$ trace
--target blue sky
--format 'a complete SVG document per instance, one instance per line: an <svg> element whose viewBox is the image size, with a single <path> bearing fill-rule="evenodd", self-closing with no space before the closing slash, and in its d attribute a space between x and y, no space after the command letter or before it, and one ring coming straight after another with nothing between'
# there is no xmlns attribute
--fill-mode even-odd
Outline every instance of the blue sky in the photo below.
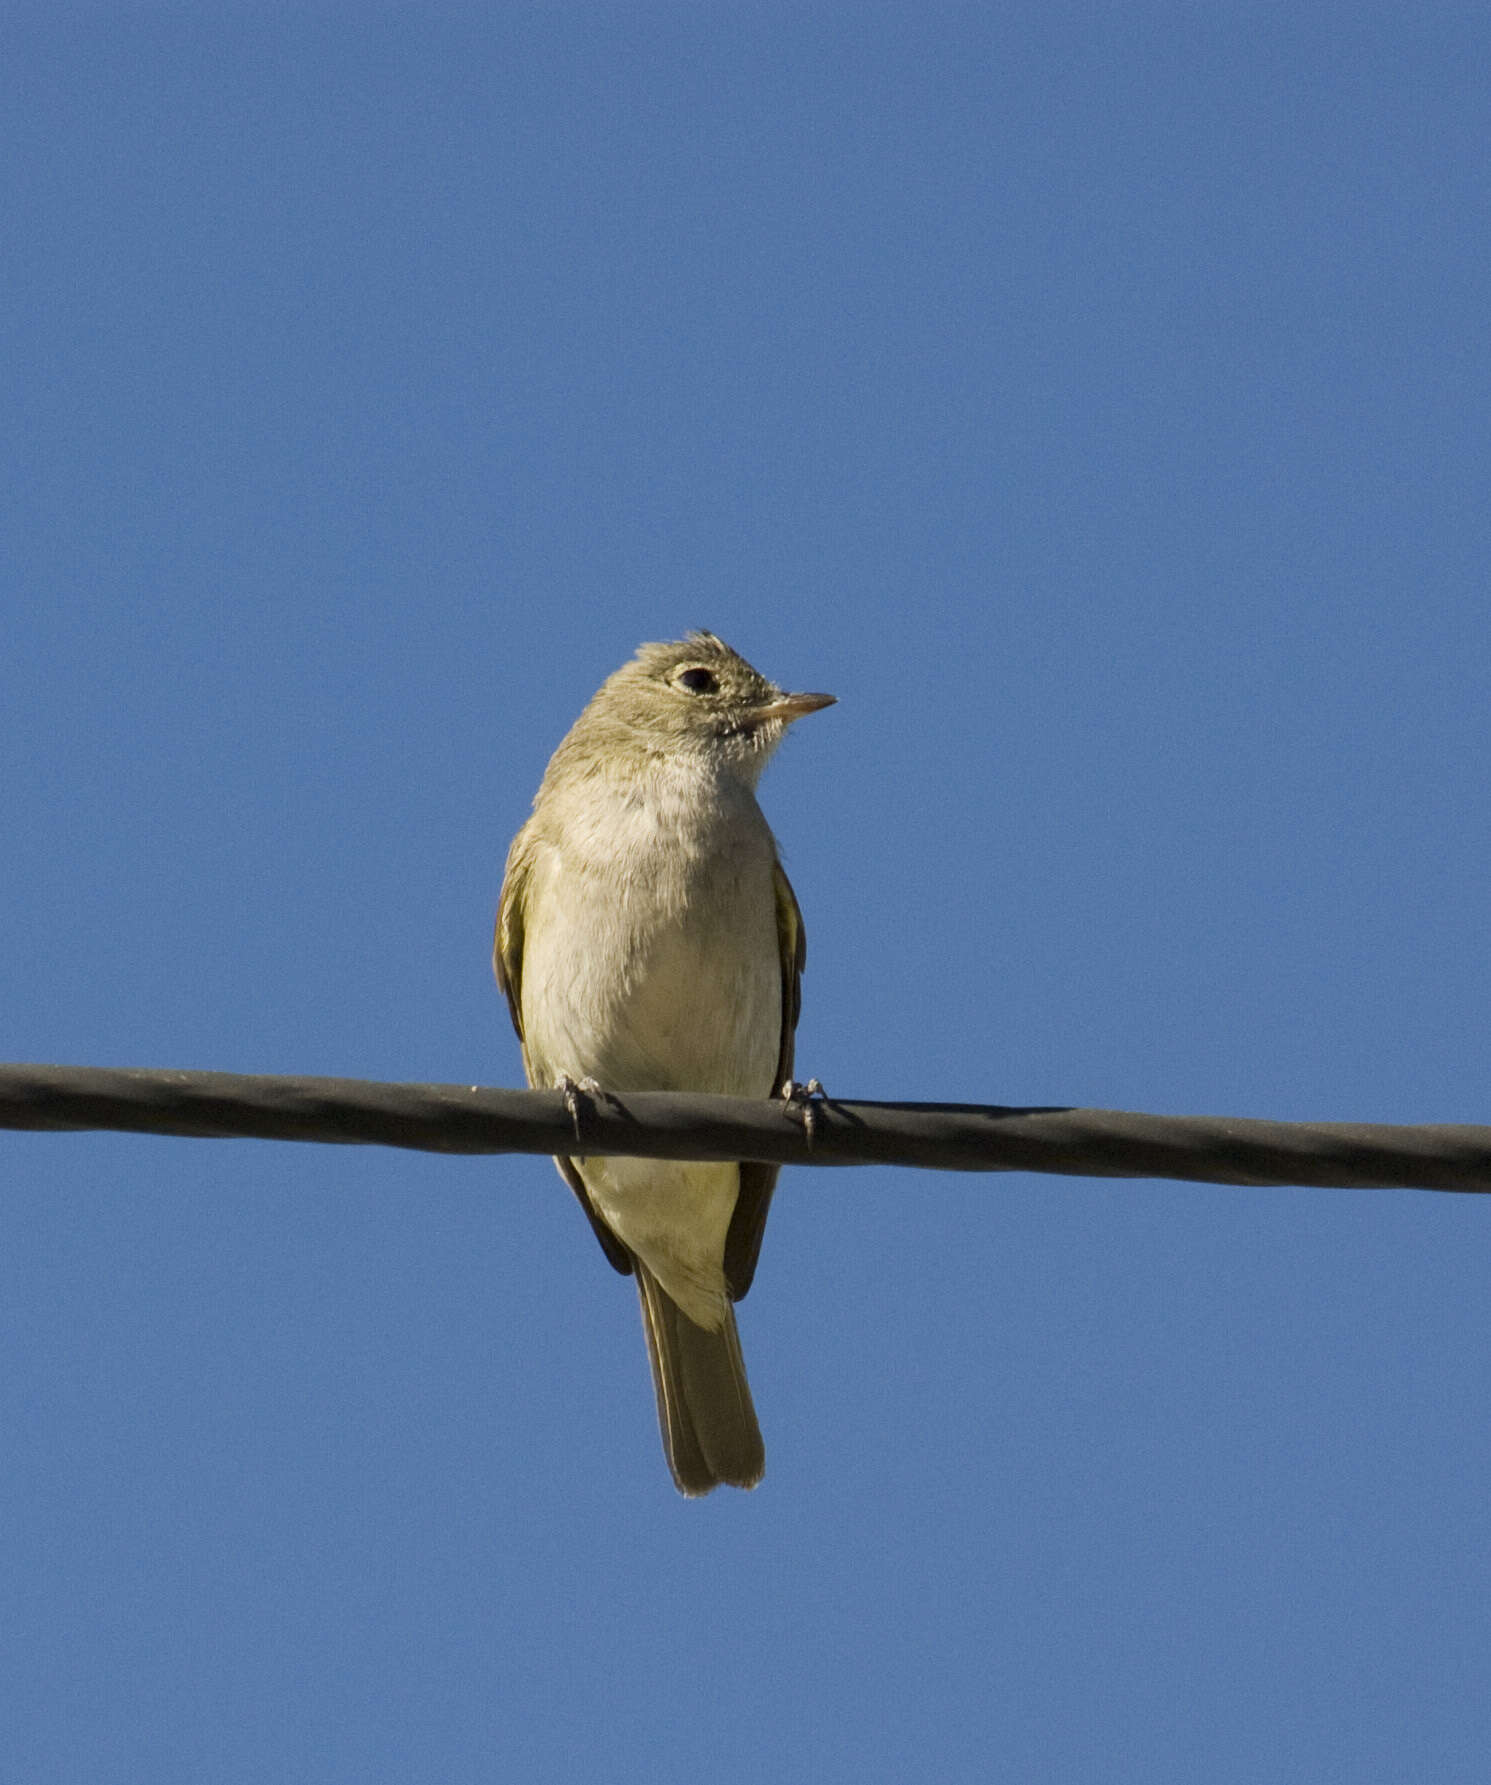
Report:
<svg viewBox="0 0 1491 1785"><path fill-rule="evenodd" d="M1474 7L1035 5L993 7L10 8L0 24L0 178L5 194L1 982L8 1058L515 1085L521 1066L486 960L503 855L553 747L596 684L641 641L710 626L781 682L841 697L795 732L763 785L811 937L798 1063L842 1096L1060 1103L1288 1118L1487 1121L1491 378L1486 14ZM760 1491L679 1501L660 1460L637 1313L548 1164L252 1143L8 1135L0 1205L0 1775L47 1781L887 1780L1480 1781L1488 1745L1491 1209L1476 1198L863 1171L787 1175L741 1326L770 1459Z"/></svg>

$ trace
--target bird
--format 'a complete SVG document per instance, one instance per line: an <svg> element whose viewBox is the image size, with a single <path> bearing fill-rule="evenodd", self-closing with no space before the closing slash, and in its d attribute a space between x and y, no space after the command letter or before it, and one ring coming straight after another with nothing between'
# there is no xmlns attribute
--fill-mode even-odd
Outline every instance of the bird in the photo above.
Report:
<svg viewBox="0 0 1491 1785"><path fill-rule="evenodd" d="M497 912L493 965L519 1039L529 1086L590 1094L636 1091L707 1092L747 1097L794 1096L794 1043L806 949L801 912L755 792L762 771L794 720L835 703L832 694L785 692L710 631L695 631L676 641L646 644L602 684L553 754L527 819L510 847ZM763 1477L766 1456L740 1349L734 1306L751 1288L778 1167L754 1162L690 1162L582 1155L555 1158L614 1269L636 1277L665 1457L680 1493L695 1498L722 1484L752 1489Z"/></svg>

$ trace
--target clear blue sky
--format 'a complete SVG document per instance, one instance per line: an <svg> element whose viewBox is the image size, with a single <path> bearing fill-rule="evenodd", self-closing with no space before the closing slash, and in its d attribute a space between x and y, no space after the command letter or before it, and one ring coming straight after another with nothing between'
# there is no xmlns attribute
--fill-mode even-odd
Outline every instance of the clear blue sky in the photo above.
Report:
<svg viewBox="0 0 1491 1785"><path fill-rule="evenodd" d="M14 7L0 21L0 181L4 189L0 1053L12 1059L517 1084L518 1054L486 961L501 862L550 751L595 685L640 642L707 625L788 686L833 689L842 704L801 724L763 785L811 935L798 1062L839 1094L1341 1119L1491 1121L1487 692L1491 658L1491 23L1483 7L1016 4L1001 6ZM255 1143L0 1135L0 1777L59 1785L775 1781L1481 1782L1491 1741L1491 1204L1469 1198L873 1171L788 1174L741 1325L770 1455L760 1491L681 1502L660 1460L633 1289L610 1271L550 1165Z"/></svg>

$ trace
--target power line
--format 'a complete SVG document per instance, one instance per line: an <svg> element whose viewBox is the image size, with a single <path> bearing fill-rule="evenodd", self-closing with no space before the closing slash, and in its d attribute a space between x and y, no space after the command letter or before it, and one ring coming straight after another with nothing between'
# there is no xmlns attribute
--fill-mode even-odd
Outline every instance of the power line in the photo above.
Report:
<svg viewBox="0 0 1491 1785"><path fill-rule="evenodd" d="M1243 1118L1158 1116L1106 1110L815 1100L807 1119L800 1104L657 1092L577 1098L572 1111L560 1093L204 1072L4 1065L0 1067L0 1128L55 1131L107 1130L164 1135L379 1145L458 1154L560 1153L694 1159L746 1159L809 1166L883 1164L965 1171L1014 1170L1084 1176L1167 1178L1224 1184L1491 1191L1491 1126L1282 1123Z"/></svg>

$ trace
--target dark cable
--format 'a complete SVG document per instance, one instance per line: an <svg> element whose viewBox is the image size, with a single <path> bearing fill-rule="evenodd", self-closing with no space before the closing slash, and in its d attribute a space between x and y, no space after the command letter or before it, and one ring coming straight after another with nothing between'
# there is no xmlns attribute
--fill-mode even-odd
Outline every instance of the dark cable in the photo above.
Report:
<svg viewBox="0 0 1491 1785"><path fill-rule="evenodd" d="M1224 1117L1167 1117L1106 1110L813 1100L809 1118L801 1105L691 1094L643 1093L577 1098L570 1108L561 1093L198 1072L0 1065L0 1127L47 1131L108 1130L165 1135L383 1145L446 1153L583 1153L695 1159L750 1159L797 1165L887 1164L962 1171L1014 1170L1086 1176L1166 1178L1226 1184L1491 1191L1491 1126L1287 1123Z"/></svg>

